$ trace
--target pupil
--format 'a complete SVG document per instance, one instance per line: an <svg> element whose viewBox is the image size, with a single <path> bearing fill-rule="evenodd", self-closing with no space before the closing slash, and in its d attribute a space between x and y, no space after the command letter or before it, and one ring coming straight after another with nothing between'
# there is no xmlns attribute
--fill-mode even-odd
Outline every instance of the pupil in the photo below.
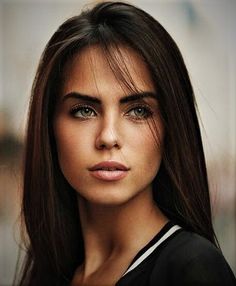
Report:
<svg viewBox="0 0 236 286"><path fill-rule="evenodd" d="M138 108L136 111L137 115L142 115L143 113L143 109L142 108Z"/></svg>
<svg viewBox="0 0 236 286"><path fill-rule="evenodd" d="M91 111L87 108L85 108L84 111L85 114L89 114L90 112Z"/></svg>

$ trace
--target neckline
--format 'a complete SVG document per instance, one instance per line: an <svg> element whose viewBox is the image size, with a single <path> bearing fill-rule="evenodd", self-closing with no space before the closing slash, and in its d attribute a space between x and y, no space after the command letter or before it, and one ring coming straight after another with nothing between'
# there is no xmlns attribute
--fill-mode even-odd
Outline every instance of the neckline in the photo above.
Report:
<svg viewBox="0 0 236 286"><path fill-rule="evenodd" d="M122 276L121 278L122 278L131 271L133 270L143 262L146 258L150 256L153 251L169 237L182 227L178 226L180 225L176 225L173 221L168 221L154 237L139 251L138 252L133 259L125 272Z"/></svg>

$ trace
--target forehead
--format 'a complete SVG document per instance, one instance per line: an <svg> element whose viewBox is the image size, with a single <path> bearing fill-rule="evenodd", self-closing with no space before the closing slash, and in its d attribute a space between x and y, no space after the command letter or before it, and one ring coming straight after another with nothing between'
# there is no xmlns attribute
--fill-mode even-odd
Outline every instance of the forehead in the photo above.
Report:
<svg viewBox="0 0 236 286"><path fill-rule="evenodd" d="M124 46L111 49L107 55L100 46L93 46L84 49L74 56L74 58L67 63L64 70L64 75L63 94L75 91L96 96L105 94L116 93L116 95L123 94L125 92L129 93L130 89L133 91L150 91L154 92L154 85L149 71L146 64L138 53L132 49Z"/></svg>

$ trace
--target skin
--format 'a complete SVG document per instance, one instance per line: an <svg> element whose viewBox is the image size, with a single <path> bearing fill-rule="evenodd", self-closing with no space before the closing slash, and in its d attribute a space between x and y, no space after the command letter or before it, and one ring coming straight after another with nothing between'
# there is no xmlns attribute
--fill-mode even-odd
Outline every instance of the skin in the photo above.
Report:
<svg viewBox="0 0 236 286"><path fill-rule="evenodd" d="M118 59L122 54L122 59L135 86L135 92L130 90L117 80L99 46L94 46L83 50L71 61L67 63L64 73L64 83L56 108L54 119L54 134L56 139L59 162L62 171L69 184L78 192L78 203L85 248L85 263L77 269L71 285L114 285L126 270L133 258L141 248L145 246L164 225L168 220L156 206L152 198L152 182L159 169L162 157L162 145L164 133L156 99L151 96L133 101L123 102L126 97L135 94L156 94L155 89L148 70L145 64L137 53L128 47L120 47L120 53L114 52ZM128 169L127 174L123 179L115 181L105 181L92 177L89 169L96 164L103 161L114 161L124 164ZM78 94L86 95L97 99L98 103L78 98Z"/></svg>

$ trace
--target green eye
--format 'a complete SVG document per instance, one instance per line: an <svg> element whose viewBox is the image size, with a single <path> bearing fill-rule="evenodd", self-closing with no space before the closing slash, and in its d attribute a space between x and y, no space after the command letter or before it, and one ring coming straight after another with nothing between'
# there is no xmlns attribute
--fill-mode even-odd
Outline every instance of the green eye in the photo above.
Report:
<svg viewBox="0 0 236 286"><path fill-rule="evenodd" d="M95 111L91 108L87 106L77 106L73 108L70 113L75 117L80 118L90 118L96 116L96 115Z"/></svg>
<svg viewBox="0 0 236 286"><path fill-rule="evenodd" d="M134 110L134 114L139 117L143 117L146 116L147 113L145 109L140 107L135 109Z"/></svg>
<svg viewBox="0 0 236 286"><path fill-rule="evenodd" d="M138 120L140 119L144 119L150 117L152 114L152 112L148 107L144 106L138 106L136 107L131 109L127 114L133 118Z"/></svg>

